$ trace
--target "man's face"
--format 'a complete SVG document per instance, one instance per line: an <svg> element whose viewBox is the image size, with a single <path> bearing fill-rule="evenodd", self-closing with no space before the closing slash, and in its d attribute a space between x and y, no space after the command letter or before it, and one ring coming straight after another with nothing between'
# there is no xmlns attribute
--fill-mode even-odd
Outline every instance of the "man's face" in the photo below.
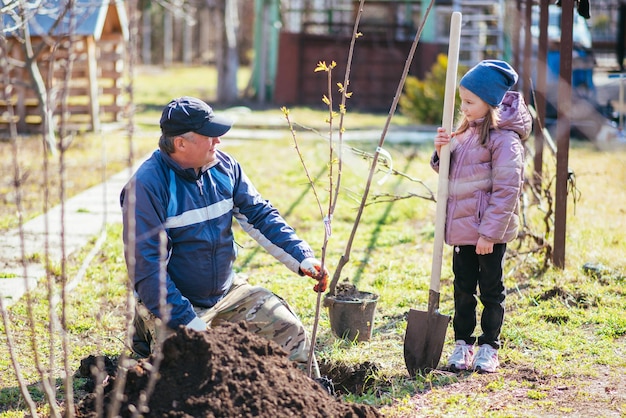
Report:
<svg viewBox="0 0 626 418"><path fill-rule="evenodd" d="M220 137L208 137L193 132L189 132L181 135L183 141L177 149L177 156L180 161L177 162L184 168L200 168L214 161L215 159L217 145L221 143Z"/></svg>

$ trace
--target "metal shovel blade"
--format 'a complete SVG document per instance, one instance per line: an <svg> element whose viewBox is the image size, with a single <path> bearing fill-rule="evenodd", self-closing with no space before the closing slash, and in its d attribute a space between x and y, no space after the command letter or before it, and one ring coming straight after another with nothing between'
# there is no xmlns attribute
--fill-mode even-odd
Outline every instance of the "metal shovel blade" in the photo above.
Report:
<svg viewBox="0 0 626 418"><path fill-rule="evenodd" d="M405 335L404 354L405 362L408 372L412 377L419 373L423 373L436 368L440 360L446 336L447 327L451 318L450 316L442 314L436 311L419 311L414 309L410 309L407 320L407 326Z"/></svg>

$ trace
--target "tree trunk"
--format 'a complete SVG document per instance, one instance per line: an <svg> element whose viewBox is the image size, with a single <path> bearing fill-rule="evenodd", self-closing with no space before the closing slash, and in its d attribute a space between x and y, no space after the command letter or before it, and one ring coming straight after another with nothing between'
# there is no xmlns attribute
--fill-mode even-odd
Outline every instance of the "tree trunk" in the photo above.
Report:
<svg viewBox="0 0 626 418"><path fill-rule="evenodd" d="M223 27L221 41L221 48L222 53L217 56L218 83L217 92L217 101L221 104L232 104L238 99L237 80L237 75L239 64L237 49L237 33L239 25L238 10L238 4L237 0L221 0L219 9L220 11L219 15L223 17Z"/></svg>
<svg viewBox="0 0 626 418"><path fill-rule="evenodd" d="M42 119L42 132L44 139L44 143L47 147L48 152L55 156L57 151L56 144L55 126L52 109L50 109L48 99L48 91L38 66L36 57L32 46L28 24L24 24L24 47L26 66L32 81L32 87L36 94L40 105L40 112ZM28 18L22 7L22 21L27 22Z"/></svg>
<svg viewBox="0 0 626 418"><path fill-rule="evenodd" d="M165 68L171 67L173 60L173 39L174 35L173 30L173 17L171 12L166 8L164 9L163 22L163 64Z"/></svg>
<svg viewBox="0 0 626 418"><path fill-rule="evenodd" d="M142 63L145 65L149 65L152 64L152 45L151 40L152 32L151 11L151 7L150 2L146 2L143 8L141 17L142 21L141 30L142 30L141 43Z"/></svg>

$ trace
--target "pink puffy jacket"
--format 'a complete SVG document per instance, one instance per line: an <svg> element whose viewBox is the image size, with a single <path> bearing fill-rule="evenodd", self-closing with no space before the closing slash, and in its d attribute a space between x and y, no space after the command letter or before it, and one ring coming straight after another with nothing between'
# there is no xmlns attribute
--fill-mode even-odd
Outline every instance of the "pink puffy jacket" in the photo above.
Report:
<svg viewBox="0 0 626 418"><path fill-rule="evenodd" d="M466 130L464 143L453 142L451 146L451 154L449 180L449 193L447 207L445 240L448 245L476 245L480 235L493 243L506 243L516 238L519 225L519 201L524 179L524 151L521 139L527 139L532 127L532 119L521 93L511 91L506 93L500 108L500 119L497 129L491 131L490 138L485 146L480 146L478 135L474 129ZM431 160L431 166L438 172L439 160L435 151Z"/></svg>

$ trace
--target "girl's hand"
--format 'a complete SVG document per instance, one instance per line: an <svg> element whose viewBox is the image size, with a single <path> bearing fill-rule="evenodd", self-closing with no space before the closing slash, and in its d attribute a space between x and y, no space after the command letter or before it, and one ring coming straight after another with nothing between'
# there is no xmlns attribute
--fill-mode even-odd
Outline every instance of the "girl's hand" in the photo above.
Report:
<svg viewBox="0 0 626 418"><path fill-rule="evenodd" d="M476 245L476 254L479 255L483 255L490 254L494 251L493 250L494 243L482 237L480 237Z"/></svg>
<svg viewBox="0 0 626 418"><path fill-rule="evenodd" d="M442 126L437 129L437 135L435 136L434 143L436 151L438 156L440 155L440 151L442 146L449 144L451 137Z"/></svg>

